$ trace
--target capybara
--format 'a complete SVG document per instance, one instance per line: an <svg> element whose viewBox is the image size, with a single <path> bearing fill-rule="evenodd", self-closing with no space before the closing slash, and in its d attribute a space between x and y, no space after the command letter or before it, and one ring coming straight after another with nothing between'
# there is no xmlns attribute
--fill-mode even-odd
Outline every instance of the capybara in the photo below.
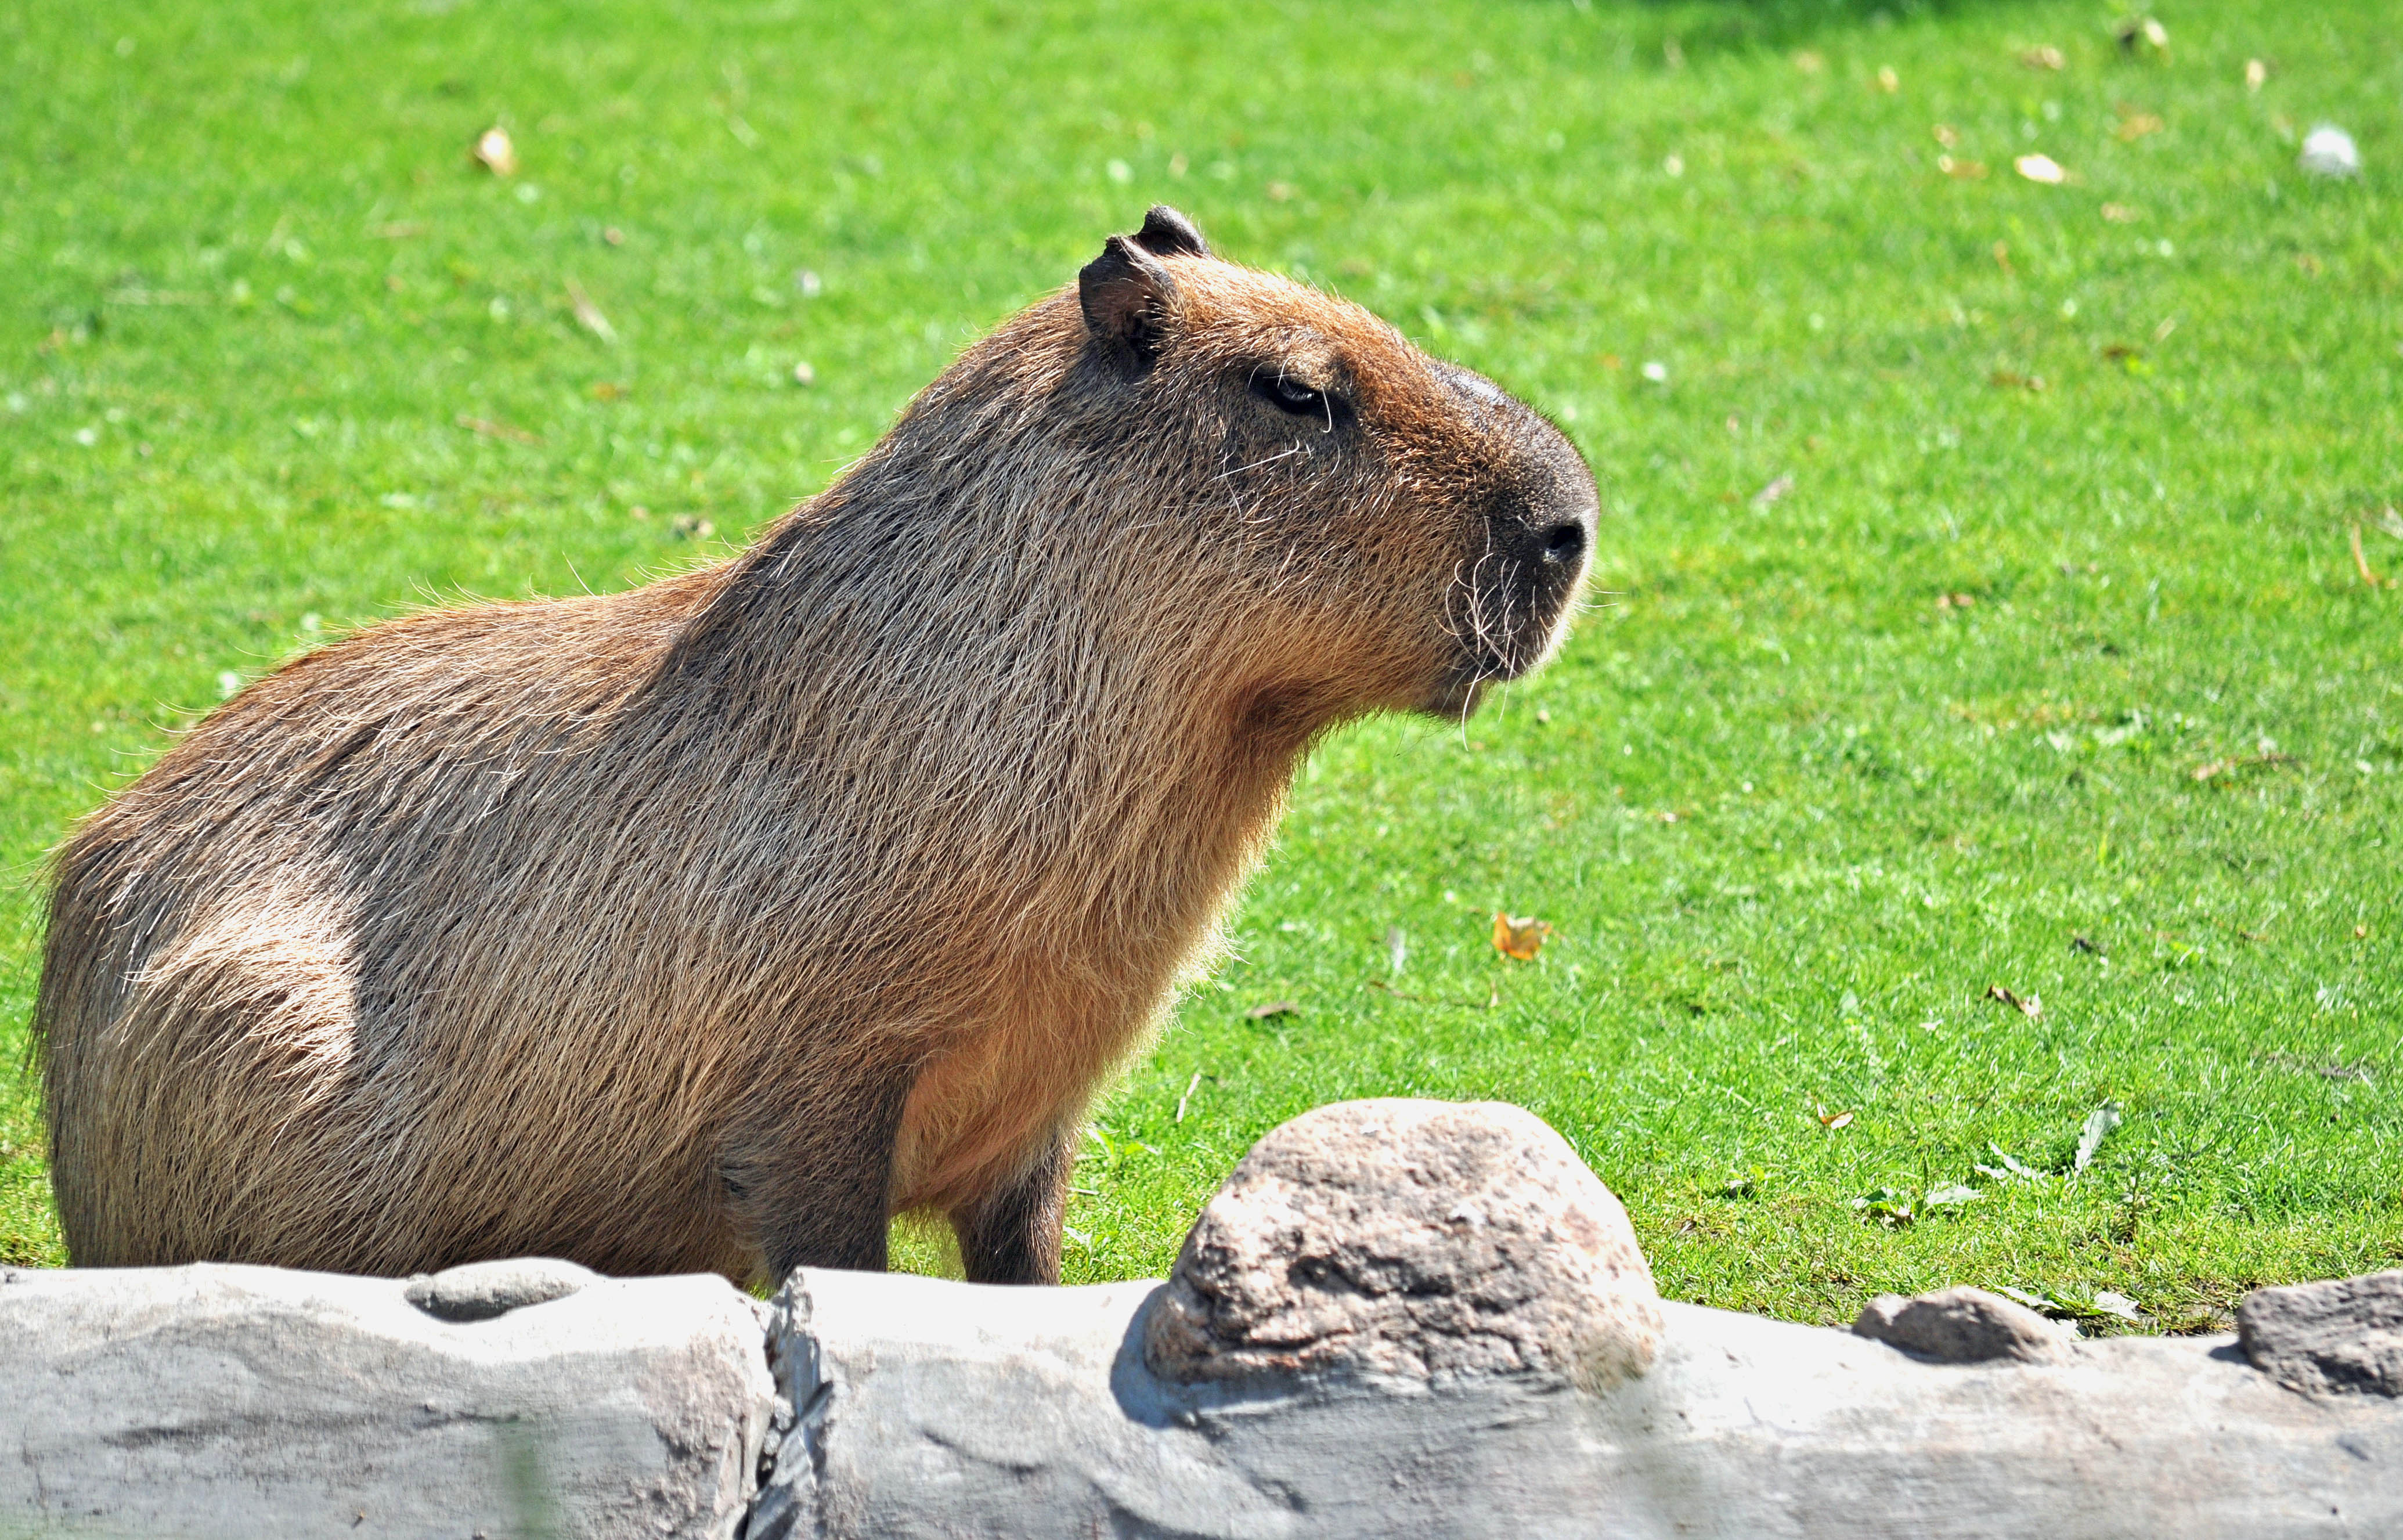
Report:
<svg viewBox="0 0 2403 1540"><path fill-rule="evenodd" d="M743 1283L777 1280L796 1265L881 1269L895 1213L945 1214L971 1280L1057 1281L1063 1202L1082 1112L1201 964L1310 744L1332 726L1382 709L1457 718L1557 644L1593 543L1594 479L1563 435L1484 378L1428 357L1354 304L1215 257L1182 215L1159 207L1077 275L972 347L911 402L873 450L734 559L612 595L440 609L374 625L286 664L221 706L76 830L58 854L38 1006L57 1200L74 1262L107 1266L223 1260L385 1274L539 1254L620 1274L713 1269Z"/></svg>

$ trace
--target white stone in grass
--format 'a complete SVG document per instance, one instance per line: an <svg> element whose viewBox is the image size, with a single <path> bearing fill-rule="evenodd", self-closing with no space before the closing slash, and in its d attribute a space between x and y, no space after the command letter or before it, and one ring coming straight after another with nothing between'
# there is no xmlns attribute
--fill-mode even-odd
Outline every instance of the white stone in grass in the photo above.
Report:
<svg viewBox="0 0 2403 1540"><path fill-rule="evenodd" d="M2360 174L2360 158L2354 142L2346 131L2332 125L2323 124L2313 128L2305 139L2299 159L2299 169L2313 174L2330 177L2349 177Z"/></svg>

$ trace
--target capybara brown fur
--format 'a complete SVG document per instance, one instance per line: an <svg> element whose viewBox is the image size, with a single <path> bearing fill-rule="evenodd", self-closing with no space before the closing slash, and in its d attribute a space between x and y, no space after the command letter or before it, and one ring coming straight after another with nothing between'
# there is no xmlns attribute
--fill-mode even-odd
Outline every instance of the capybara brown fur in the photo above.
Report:
<svg viewBox="0 0 2403 1540"><path fill-rule="evenodd" d="M38 1011L59 1209L75 1262L108 1266L222 1260L389 1274L531 1253L622 1274L711 1269L751 1283L806 1265L881 1269L893 1214L948 1214L972 1280L1057 1281L1063 1201L1080 1116L1198 964L1271 830L1300 756L1329 727L1381 709L1460 716L1556 645L1593 542L1594 480L1561 434L1484 379L1426 356L1360 308L1215 257L1182 215L1159 208L1061 290L1005 323L923 391L869 453L732 560L613 595L437 610L375 625L287 664L219 708L73 833L58 856Z"/></svg>

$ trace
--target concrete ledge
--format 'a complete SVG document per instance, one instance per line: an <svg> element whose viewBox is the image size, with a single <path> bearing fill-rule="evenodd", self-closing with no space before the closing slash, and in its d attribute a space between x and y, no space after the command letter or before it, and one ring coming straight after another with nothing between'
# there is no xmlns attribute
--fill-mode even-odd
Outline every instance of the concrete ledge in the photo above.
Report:
<svg viewBox="0 0 2403 1540"><path fill-rule="evenodd" d="M1620 1209L1551 1131L1516 1109L1376 1102L1319 1110L1263 1139L1204 1214L1168 1283L1011 1290L908 1277L803 1270L767 1306L710 1277L609 1281L554 1261L495 1262L403 1282L225 1267L0 1274L0 1536L689 1536L733 1540L1169 1536L1198 1540L1375 1537L2091 1537L2252 1540L2403 1534L2403 1273L2257 1292L2240 1313L2244 1338L2079 1339L1974 1288L1875 1300L1848 1333L1659 1301Z"/></svg>
<svg viewBox="0 0 2403 1540"><path fill-rule="evenodd" d="M405 1283L226 1265L158 1269L0 1272L0 1533L199 1537L358 1536L734 1536L743 1519L774 1403L753 1304L715 1276L594 1282L544 1302L453 1324L409 1302Z"/></svg>

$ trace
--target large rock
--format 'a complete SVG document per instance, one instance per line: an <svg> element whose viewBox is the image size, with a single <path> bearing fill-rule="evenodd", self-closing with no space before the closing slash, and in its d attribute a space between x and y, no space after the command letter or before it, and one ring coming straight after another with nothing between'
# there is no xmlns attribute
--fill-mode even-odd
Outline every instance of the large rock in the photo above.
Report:
<svg viewBox="0 0 2403 1540"><path fill-rule="evenodd" d="M2256 1367L2307 1394L2369 1394L2403 1397L2403 1269L2357 1277L2256 1290L2239 1306L2238 1324L2243 1350Z"/></svg>
<svg viewBox="0 0 2403 1540"><path fill-rule="evenodd" d="M1152 1372L1171 1380L1241 1380L1265 1374L1372 1375L1432 1380L1496 1374L1548 1375L1594 1391L1645 1370L1661 1328L1655 1284L1620 1205L1558 1133L1527 1111L1505 1104L1379 1099L1324 1106L1271 1131L1244 1157L1202 1214L1148 1321L1144 1360Z"/></svg>
<svg viewBox="0 0 2403 1540"><path fill-rule="evenodd" d="M751 1302L715 1276L607 1281L564 1264L536 1262L464 1269L411 1283L245 1267L0 1272L0 1533L255 1539L264 1536L733 1536L743 1518L774 1403L760 1326Z"/></svg>

